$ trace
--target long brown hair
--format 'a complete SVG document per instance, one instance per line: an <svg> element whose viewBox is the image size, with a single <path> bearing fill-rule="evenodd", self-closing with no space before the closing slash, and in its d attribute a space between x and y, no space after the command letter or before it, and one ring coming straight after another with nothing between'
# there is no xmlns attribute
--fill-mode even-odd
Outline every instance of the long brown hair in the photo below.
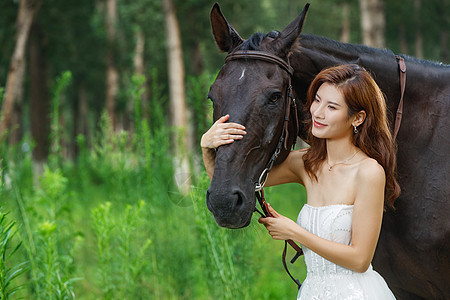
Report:
<svg viewBox="0 0 450 300"><path fill-rule="evenodd" d="M366 117L363 123L357 127L358 132L354 134L352 140L353 144L370 157L376 160L384 169L386 177L385 194L385 206L394 208L393 203L400 193L400 187L396 179L396 146L389 128L386 105L384 97L378 86L369 73L363 68L355 64L332 67L321 71L312 82L308 90L307 97L306 113L308 117L305 123L308 133L308 143L310 146L303 157L305 168L310 178L317 181L316 173L326 158L327 152L325 139L314 137L311 132L312 118L309 110L319 88L324 83L330 83L337 87L341 92L348 107L348 118L363 110L366 112Z"/></svg>

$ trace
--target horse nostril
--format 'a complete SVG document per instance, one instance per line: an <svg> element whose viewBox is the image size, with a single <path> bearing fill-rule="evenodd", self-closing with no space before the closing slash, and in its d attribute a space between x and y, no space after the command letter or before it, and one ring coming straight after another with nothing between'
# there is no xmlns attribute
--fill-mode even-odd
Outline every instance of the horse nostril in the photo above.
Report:
<svg viewBox="0 0 450 300"><path fill-rule="evenodd" d="M243 206L244 202L243 196L241 192L240 191L236 191L235 194L237 194L237 197L235 207L236 209L240 209Z"/></svg>

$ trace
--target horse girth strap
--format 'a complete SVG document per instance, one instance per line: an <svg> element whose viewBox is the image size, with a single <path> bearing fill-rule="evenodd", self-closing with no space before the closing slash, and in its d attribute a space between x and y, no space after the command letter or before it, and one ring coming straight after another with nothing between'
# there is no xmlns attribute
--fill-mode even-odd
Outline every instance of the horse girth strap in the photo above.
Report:
<svg viewBox="0 0 450 300"><path fill-rule="evenodd" d="M393 139L395 142L400 127L402 118L403 110L403 103L404 95L406 84L406 65L403 57L396 55L396 57L399 69L400 77L400 90L401 94L399 104L397 109L395 121L394 126Z"/></svg>

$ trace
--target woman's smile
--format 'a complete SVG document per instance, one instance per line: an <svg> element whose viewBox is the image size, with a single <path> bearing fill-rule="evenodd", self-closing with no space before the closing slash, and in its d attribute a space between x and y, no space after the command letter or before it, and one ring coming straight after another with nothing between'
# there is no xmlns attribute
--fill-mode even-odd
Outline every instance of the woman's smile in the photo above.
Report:
<svg viewBox="0 0 450 300"><path fill-rule="evenodd" d="M315 120L313 122L314 127L318 128L322 128L328 125L319 122Z"/></svg>

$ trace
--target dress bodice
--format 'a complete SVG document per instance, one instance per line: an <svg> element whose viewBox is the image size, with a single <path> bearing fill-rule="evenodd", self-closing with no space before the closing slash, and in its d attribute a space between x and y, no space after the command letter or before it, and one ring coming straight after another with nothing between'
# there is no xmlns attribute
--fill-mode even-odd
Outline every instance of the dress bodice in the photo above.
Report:
<svg viewBox="0 0 450 300"><path fill-rule="evenodd" d="M303 247L304 255L307 268L307 276L298 294L298 300L328 300L332 299L349 300L377 300L396 299L381 276L369 266L368 270L362 274L340 266L327 260L304 246ZM353 205L332 205L320 207L315 207L305 204L299 214L297 222L301 227L318 236L325 239L347 245L351 245L352 241L352 227Z"/></svg>
<svg viewBox="0 0 450 300"><path fill-rule="evenodd" d="M332 205L319 207L315 207L305 204L299 214L297 222L300 226L312 233L322 238L332 241L347 245L351 245L351 237L353 205ZM307 267L307 271L309 275L322 275L323 273L330 274L344 273L348 274L353 272L351 270L341 267L325 259L314 252L303 246L304 255Z"/></svg>

